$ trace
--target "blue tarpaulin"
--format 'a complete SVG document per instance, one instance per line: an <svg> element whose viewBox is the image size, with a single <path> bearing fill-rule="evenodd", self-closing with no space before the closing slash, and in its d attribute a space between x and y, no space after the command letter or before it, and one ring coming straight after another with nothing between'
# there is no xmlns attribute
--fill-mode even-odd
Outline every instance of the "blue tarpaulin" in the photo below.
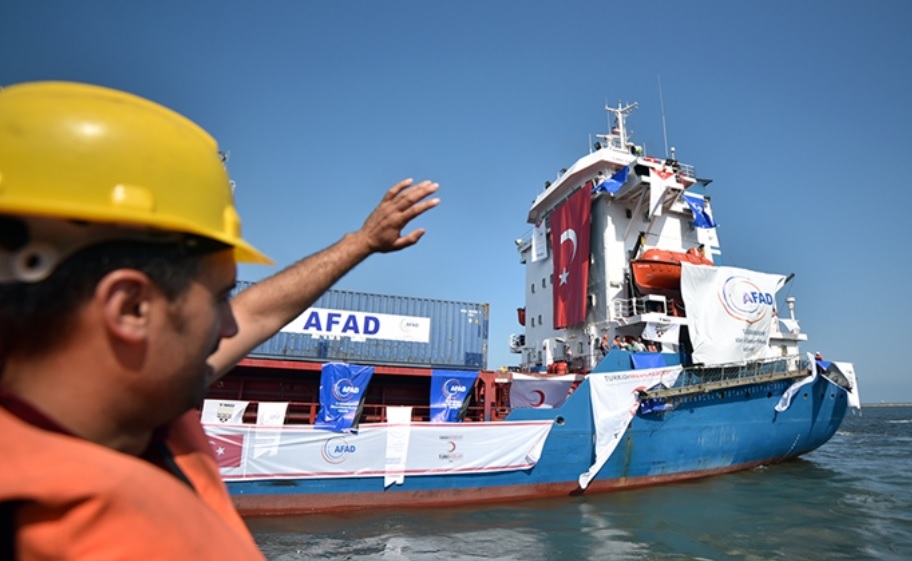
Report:
<svg viewBox="0 0 912 561"><path fill-rule="evenodd" d="M636 352L631 354L631 361L632 359L634 369L639 370L639 369L660 368L667 366L660 352Z"/></svg>

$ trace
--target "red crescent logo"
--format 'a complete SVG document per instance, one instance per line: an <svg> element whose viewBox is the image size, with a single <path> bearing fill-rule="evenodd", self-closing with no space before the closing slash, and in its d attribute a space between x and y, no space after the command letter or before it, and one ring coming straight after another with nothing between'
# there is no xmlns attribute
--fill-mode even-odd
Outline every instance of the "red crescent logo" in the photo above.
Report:
<svg viewBox="0 0 912 561"><path fill-rule="evenodd" d="M456 443L453 441L449 441L450 449L449 447L449 452L451 453L455 451L457 447Z"/></svg>
<svg viewBox="0 0 912 561"><path fill-rule="evenodd" d="M532 403L532 407L539 407L544 404L545 400L545 394L540 390L535 390L531 392L537 396L537 401Z"/></svg>

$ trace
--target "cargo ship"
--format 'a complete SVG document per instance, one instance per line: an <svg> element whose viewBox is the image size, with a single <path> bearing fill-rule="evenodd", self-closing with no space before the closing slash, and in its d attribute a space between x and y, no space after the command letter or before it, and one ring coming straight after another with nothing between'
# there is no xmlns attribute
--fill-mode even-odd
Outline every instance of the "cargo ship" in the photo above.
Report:
<svg viewBox="0 0 912 561"><path fill-rule="evenodd" d="M487 370L489 305L331 290L281 332L258 347L212 389L200 414L234 502L243 515L299 514L358 509L471 504L578 495L662 484L727 473L796 458L828 442L850 408L860 406L854 365L804 353L799 347L807 341L796 316L796 299L778 297L790 276L725 266L709 189L710 182L674 156L652 157L633 141L626 122L637 104L606 106L613 125L583 156L540 190L527 214L528 232L514 242L526 271L525 304L517 313L521 329L508 341L518 366Z"/></svg>

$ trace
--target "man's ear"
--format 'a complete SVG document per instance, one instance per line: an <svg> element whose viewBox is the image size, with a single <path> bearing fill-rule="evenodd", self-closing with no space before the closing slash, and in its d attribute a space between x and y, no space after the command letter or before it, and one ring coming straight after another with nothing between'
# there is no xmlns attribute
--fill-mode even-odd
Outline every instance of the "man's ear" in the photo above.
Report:
<svg viewBox="0 0 912 561"><path fill-rule="evenodd" d="M95 297L96 304L101 310L105 326L111 335L127 342L137 343L146 339L150 331L152 303L156 293L153 283L144 273L133 269L120 269L107 273L96 286Z"/></svg>

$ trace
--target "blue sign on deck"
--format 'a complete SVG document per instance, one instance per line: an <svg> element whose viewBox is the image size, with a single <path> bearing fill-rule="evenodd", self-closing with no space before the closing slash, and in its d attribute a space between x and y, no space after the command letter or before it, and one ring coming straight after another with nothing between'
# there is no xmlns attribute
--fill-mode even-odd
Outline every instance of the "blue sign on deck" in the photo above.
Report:
<svg viewBox="0 0 912 561"><path fill-rule="evenodd" d="M326 363L322 368L320 391L320 408L314 426L318 428L340 432L349 432L356 428L355 424L362 407L368 385L374 371L374 366L360 366L341 363Z"/></svg>
<svg viewBox="0 0 912 561"><path fill-rule="evenodd" d="M435 422L456 422L460 420L460 414L467 399L469 391L474 387L478 372L472 371L432 370L430 406L430 421Z"/></svg>

